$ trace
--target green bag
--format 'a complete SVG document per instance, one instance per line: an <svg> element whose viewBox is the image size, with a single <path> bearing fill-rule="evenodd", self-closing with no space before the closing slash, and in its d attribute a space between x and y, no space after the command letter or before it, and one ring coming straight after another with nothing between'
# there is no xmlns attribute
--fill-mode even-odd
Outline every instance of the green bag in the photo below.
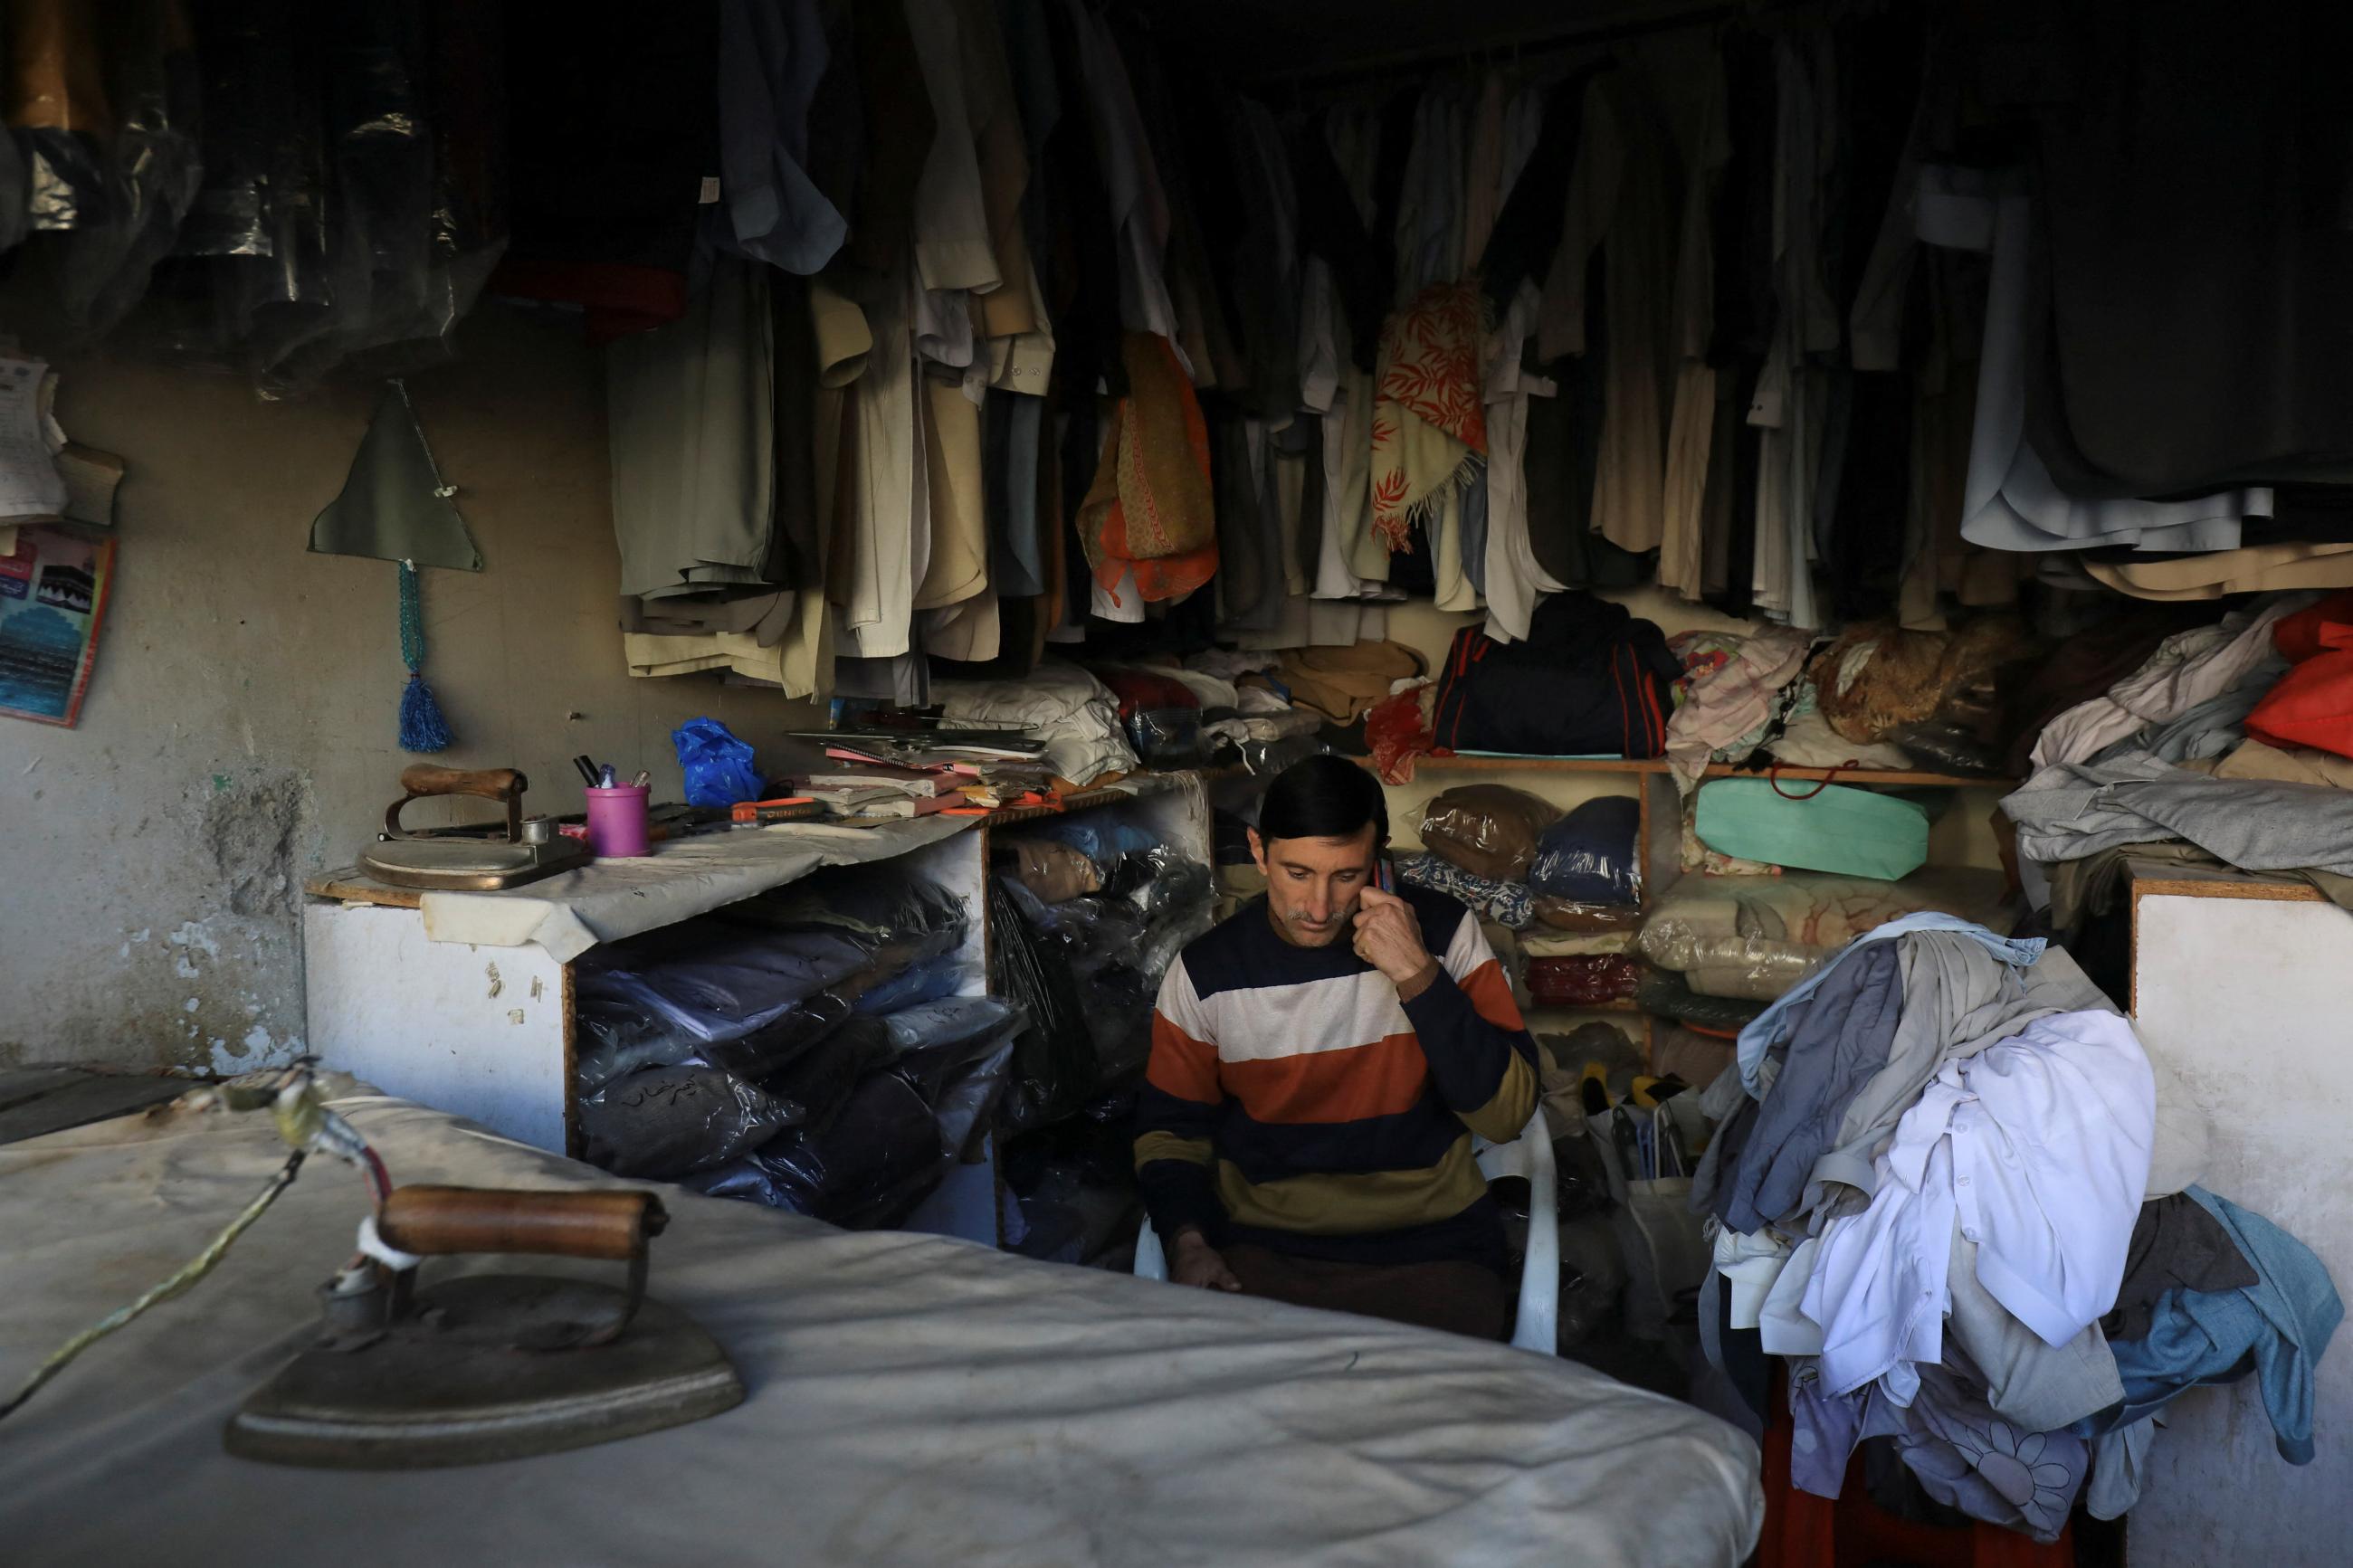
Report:
<svg viewBox="0 0 2353 1568"><path fill-rule="evenodd" d="M1900 879L1926 862L1930 815L1925 807L1912 800L1864 789L1829 784L1810 793L1801 784L1785 795L1768 780L1719 780L1704 784L1698 795L1695 828L1705 846L1725 855L1794 868L1888 880Z"/></svg>

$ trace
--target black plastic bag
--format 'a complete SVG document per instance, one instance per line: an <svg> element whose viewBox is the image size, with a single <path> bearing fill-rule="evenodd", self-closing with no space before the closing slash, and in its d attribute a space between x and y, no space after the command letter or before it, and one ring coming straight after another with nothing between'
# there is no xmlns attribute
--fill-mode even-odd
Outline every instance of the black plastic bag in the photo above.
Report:
<svg viewBox="0 0 2353 1568"><path fill-rule="evenodd" d="M673 1179L732 1161L805 1119L802 1106L764 1090L723 1069L708 1067L656 1068L615 1080L578 1103L586 1160L617 1175Z"/></svg>

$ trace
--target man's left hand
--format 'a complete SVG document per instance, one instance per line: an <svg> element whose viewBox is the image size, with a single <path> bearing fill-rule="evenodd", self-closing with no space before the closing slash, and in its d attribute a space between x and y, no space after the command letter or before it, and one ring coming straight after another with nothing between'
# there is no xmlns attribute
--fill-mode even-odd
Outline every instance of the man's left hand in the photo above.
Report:
<svg viewBox="0 0 2353 1568"><path fill-rule="evenodd" d="M1418 919L1402 898L1368 887L1362 892L1359 910L1355 917L1354 950L1389 979L1409 997L1426 986L1434 962L1421 941Z"/></svg>

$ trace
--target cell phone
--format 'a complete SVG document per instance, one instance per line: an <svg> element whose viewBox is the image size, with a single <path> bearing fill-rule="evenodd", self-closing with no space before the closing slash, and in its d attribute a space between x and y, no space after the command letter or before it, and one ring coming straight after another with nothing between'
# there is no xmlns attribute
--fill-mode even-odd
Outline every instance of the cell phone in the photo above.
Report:
<svg viewBox="0 0 2353 1568"><path fill-rule="evenodd" d="M1397 889L1397 879L1392 859L1387 849L1377 852L1375 868L1375 885L1377 889L1394 896Z"/></svg>

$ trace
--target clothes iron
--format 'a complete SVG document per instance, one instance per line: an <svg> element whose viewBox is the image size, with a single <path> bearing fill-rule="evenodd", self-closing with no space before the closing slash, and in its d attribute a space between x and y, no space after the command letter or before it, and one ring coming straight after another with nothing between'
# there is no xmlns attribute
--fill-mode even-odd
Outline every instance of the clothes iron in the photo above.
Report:
<svg viewBox="0 0 2353 1568"><path fill-rule="evenodd" d="M649 1239L664 1227L667 1214L654 1194L627 1190L532 1192L414 1185L393 1189L362 1241L367 1254L322 1288L321 1337L246 1401L226 1428L225 1447L237 1456L278 1464L345 1469L402 1469L468 1465L539 1455L632 1436L716 1415L742 1402L745 1390L721 1347L681 1311L644 1299ZM427 1257L493 1252L604 1259L628 1265L626 1287L574 1279L522 1275L461 1275L419 1287L417 1266Z"/></svg>
<svg viewBox="0 0 2353 1568"><path fill-rule="evenodd" d="M470 772L417 763L400 774L405 795L387 809L385 833L361 854L361 868L367 875L392 885L429 889L484 890L517 886L582 867L591 858L584 844L557 835L526 837L521 803L528 784L524 773L510 768ZM507 808L502 838L471 829L413 832L401 826L401 812L411 801L438 795L469 795L499 802Z"/></svg>

